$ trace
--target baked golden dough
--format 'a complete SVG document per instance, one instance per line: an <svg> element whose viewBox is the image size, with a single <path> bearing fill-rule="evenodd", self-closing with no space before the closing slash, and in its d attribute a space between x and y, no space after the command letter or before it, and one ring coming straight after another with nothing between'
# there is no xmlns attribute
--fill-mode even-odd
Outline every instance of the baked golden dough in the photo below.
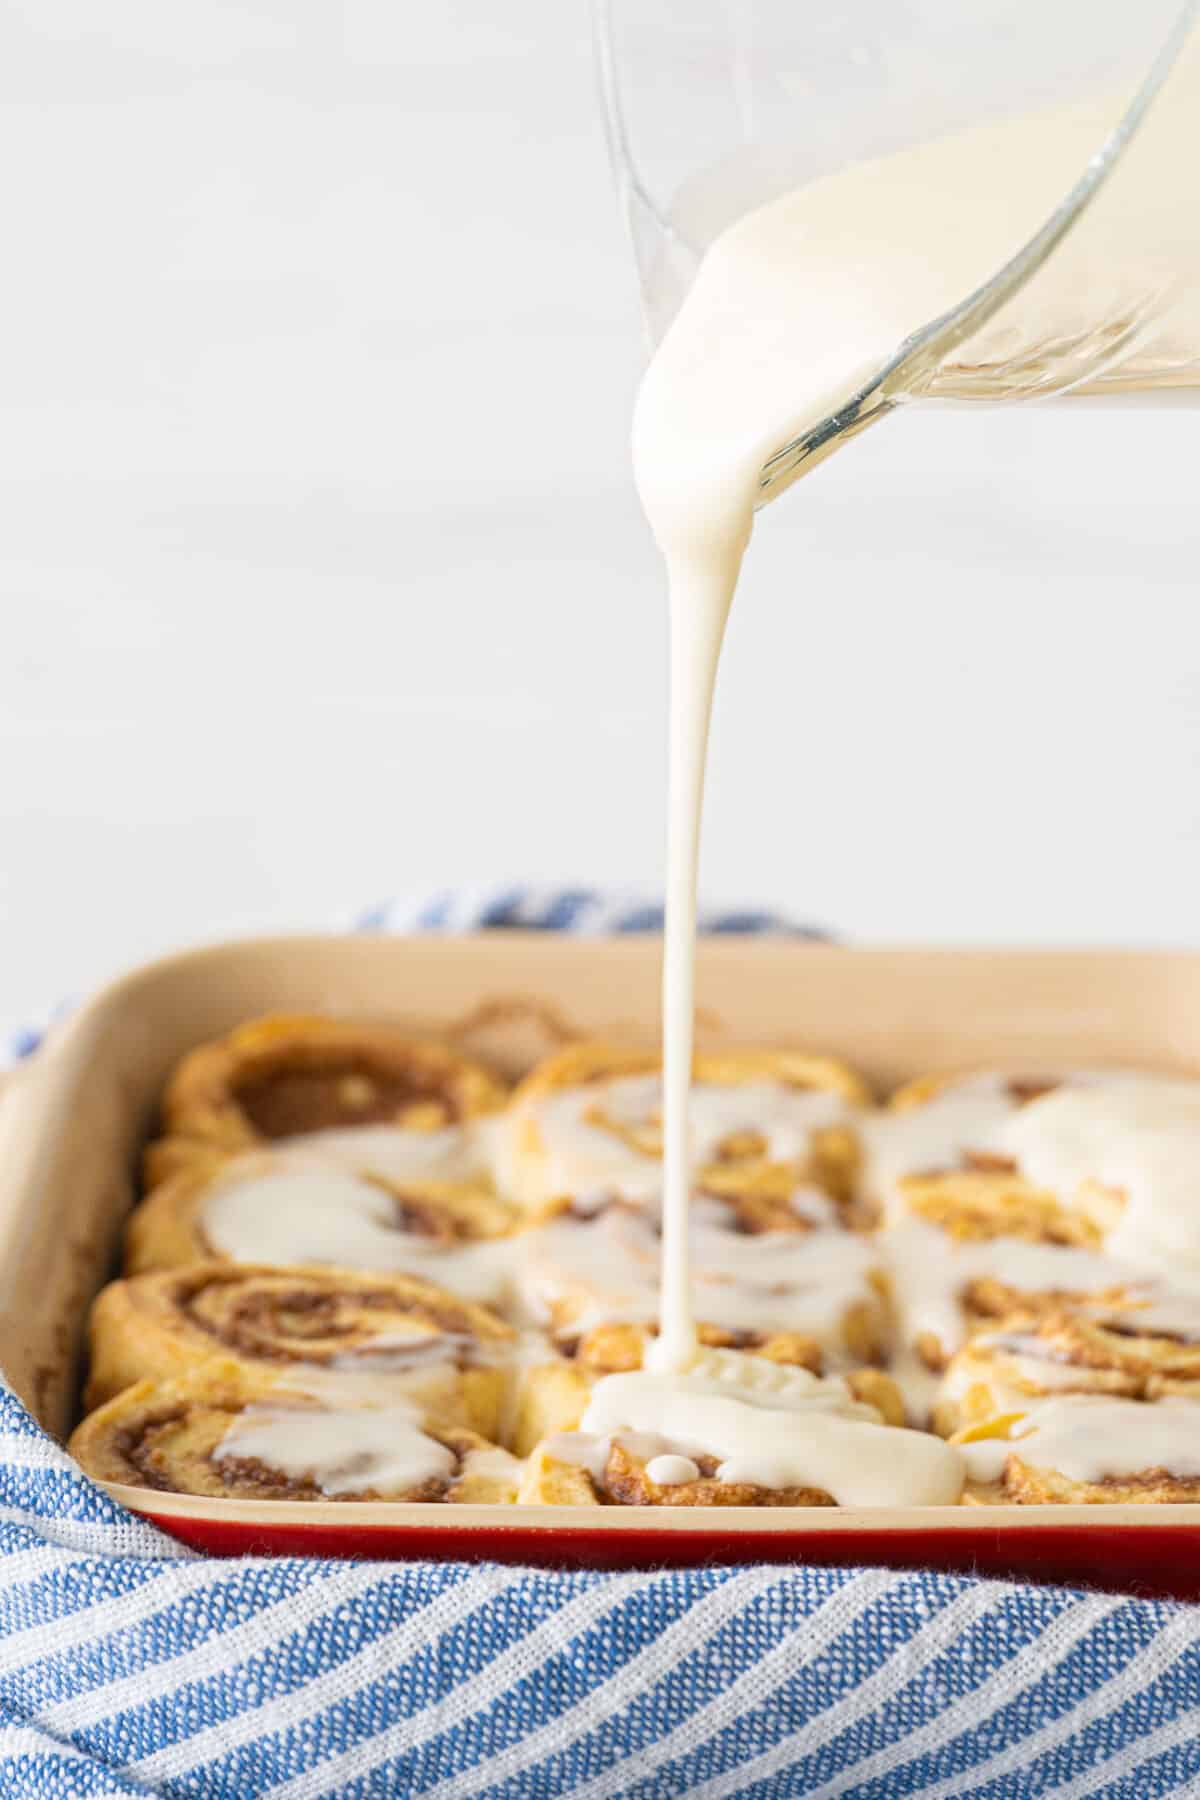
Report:
<svg viewBox="0 0 1200 1800"><path fill-rule="evenodd" d="M719 1202L726 1209L729 1228L749 1235L769 1231L804 1232L836 1226L855 1231L867 1230L875 1222L873 1213L852 1190L850 1178L857 1152L853 1142L846 1142L844 1171L832 1180L828 1159L833 1141L850 1128L828 1127L819 1133L827 1159L822 1175L821 1191L798 1191L797 1170L793 1164L749 1160L709 1165L699 1176L695 1189L699 1199ZM821 1216L827 1206L830 1216Z"/></svg>
<svg viewBox="0 0 1200 1800"><path fill-rule="evenodd" d="M590 1468L567 1458L558 1446L562 1442L553 1438L539 1446L528 1458L516 1499L521 1503L537 1505L719 1507L835 1506L833 1496L818 1488L765 1488L747 1483L722 1482L716 1479L717 1458L693 1458L699 1478L667 1487L652 1480L647 1473L648 1458L617 1437L608 1445L602 1461Z"/></svg>
<svg viewBox="0 0 1200 1800"><path fill-rule="evenodd" d="M1006 1074L988 1069L927 1072L906 1082L892 1092L887 1104L890 1111L906 1111L922 1106L946 1092L981 1078L997 1078L1016 1106L1025 1104L1055 1090L1065 1078L1062 1074L1025 1072Z"/></svg>
<svg viewBox="0 0 1200 1800"><path fill-rule="evenodd" d="M1029 1416L1018 1412L962 1428L949 1441L963 1447L997 1444L1006 1446L1002 1471L993 1479L968 1480L961 1499L964 1505L1065 1505L1172 1504L1200 1502L1200 1477L1180 1473L1160 1465L1087 1480L1075 1478L1048 1463L1036 1437L1025 1438L1011 1435ZM1073 1395L1062 1399L1062 1406L1085 1408L1091 1403L1088 1396ZM1123 1401L1134 1413L1151 1410L1144 1401Z"/></svg>
<svg viewBox="0 0 1200 1800"><path fill-rule="evenodd" d="M92 1309L89 1331L90 1371L84 1404L92 1409L141 1379L170 1380L217 1353L258 1379L322 1371L341 1376L369 1374L400 1392L428 1395L444 1414L491 1438L499 1428L517 1334L494 1314L431 1284L408 1276L310 1268L283 1269L204 1262L114 1282L101 1292Z"/></svg>
<svg viewBox="0 0 1200 1800"><path fill-rule="evenodd" d="M285 1473L259 1458L238 1455L235 1446L223 1455L221 1449L236 1424L253 1426L260 1415L272 1421L296 1417L309 1434L336 1413L324 1402L279 1381L266 1381L226 1359L213 1359L166 1383L140 1382L124 1391L84 1419L67 1446L88 1474L100 1480L152 1489L241 1499L384 1500L472 1503L513 1501L521 1466L494 1444L464 1426L428 1417L410 1426L418 1442L444 1465L435 1475L410 1486L339 1485L334 1491L312 1476ZM369 1419L375 1409L361 1408L358 1413ZM391 1414L383 1414L384 1427L391 1425Z"/></svg>
<svg viewBox="0 0 1200 1800"><path fill-rule="evenodd" d="M273 1015L248 1022L221 1039L199 1046L183 1059L168 1083L161 1106L161 1138L147 1150L144 1173L150 1187L204 1153L194 1145L228 1154L321 1131L390 1124L408 1131L437 1131L501 1109L507 1091L487 1070L443 1045L414 1040L391 1028L312 1015Z"/></svg>
<svg viewBox="0 0 1200 1800"><path fill-rule="evenodd" d="M550 1154L542 1111L546 1103L576 1091L587 1103L579 1113L583 1124L606 1137L612 1149L627 1151L631 1169L652 1180L662 1152L661 1121L655 1105L643 1116L629 1116L606 1103L613 1083L657 1074L662 1064L656 1050L627 1048L601 1041L573 1045L542 1062L514 1089L502 1128L503 1184L517 1201L533 1208L591 1185L588 1169L581 1163L577 1178L563 1179ZM843 1102L847 1110L871 1104L869 1092L859 1075L837 1059L790 1051L749 1048L698 1054L692 1067L695 1085L730 1089L759 1083L826 1094ZM808 1179L848 1201L857 1160L857 1141L850 1123L839 1120L813 1128L806 1156L785 1165L793 1185ZM751 1117L727 1131L710 1158L709 1168L759 1173L772 1167L765 1138Z"/></svg>
<svg viewBox="0 0 1200 1800"><path fill-rule="evenodd" d="M1058 1505L1175 1504L1200 1502L1200 1478L1176 1476L1162 1469L1149 1469L1131 1478L1108 1478L1098 1483L1076 1482L1052 1469L1037 1467L1014 1454L1009 1460L1002 1480L992 1484L969 1484L964 1491L963 1505Z"/></svg>
<svg viewBox="0 0 1200 1800"><path fill-rule="evenodd" d="M818 1375L826 1371L829 1360L826 1347L815 1337L800 1331L736 1331L701 1322L696 1326L699 1343L706 1348L739 1350L785 1366L803 1367ZM571 1354L579 1367L594 1377L642 1368L646 1347L657 1334L657 1326L633 1322L616 1322L596 1326L579 1338ZM883 1312L853 1305L846 1308L842 1328L846 1353L865 1363L882 1356L884 1339L879 1327Z"/></svg>
<svg viewBox="0 0 1200 1800"><path fill-rule="evenodd" d="M901 1178L897 1184L904 1214L931 1222L959 1243L1004 1238L1093 1249L1100 1247L1104 1235L1095 1220L1064 1207L1052 1192L1035 1187L1011 1170L977 1168Z"/></svg>
<svg viewBox="0 0 1200 1800"><path fill-rule="evenodd" d="M205 1204L223 1185L246 1182L302 1167L311 1171L329 1165L301 1160L304 1152L265 1152L203 1158L186 1165L157 1187L132 1211L126 1227L124 1265L128 1274L138 1274L201 1260L225 1260L222 1251L205 1238L203 1219ZM366 1174L359 1177L394 1201L396 1232L445 1247L507 1235L514 1222L513 1209L482 1183L419 1181L394 1182Z"/></svg>
<svg viewBox="0 0 1200 1800"><path fill-rule="evenodd" d="M1058 1309L1039 1316L1024 1313L1003 1322L999 1330L979 1333L950 1361L933 1411L934 1428L946 1435L1002 1415L1020 1416L1040 1400L1069 1393L1100 1394L1143 1400L1200 1394L1200 1298L1181 1297L1173 1304L1170 1330L1153 1301L1132 1301L1123 1307Z"/></svg>
<svg viewBox="0 0 1200 1800"><path fill-rule="evenodd" d="M1144 1291L1127 1267L1107 1258L1094 1228L1072 1217L1045 1196L1011 1195L1006 1186L1009 1177L961 1173L943 1177L913 1178L901 1185L911 1188L915 1202L910 1216L879 1234L879 1249L888 1266L887 1280L901 1340L928 1370L941 1375L955 1351L977 1332L989 1330L1014 1317L1035 1318L1086 1305L1122 1307ZM961 1324L951 1337L924 1324L922 1309L911 1304L931 1282L943 1284L946 1300L958 1313ZM1030 1258L1026 1246L1039 1253Z"/></svg>

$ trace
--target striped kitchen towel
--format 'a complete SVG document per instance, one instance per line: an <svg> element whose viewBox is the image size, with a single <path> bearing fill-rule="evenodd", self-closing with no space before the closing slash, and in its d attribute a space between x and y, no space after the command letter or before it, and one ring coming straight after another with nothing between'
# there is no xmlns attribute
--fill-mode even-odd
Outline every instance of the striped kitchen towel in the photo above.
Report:
<svg viewBox="0 0 1200 1800"><path fill-rule="evenodd" d="M659 1800L668 1796L957 1800L1138 1800L1200 1794L1200 1608L931 1574L855 1569L713 1568L628 1574L546 1571L463 1564L349 1564L305 1559L199 1559L112 1503L0 1388L0 1796L13 1800L156 1795L211 1800L378 1800L399 1795L475 1800L564 1795ZM523 927L614 929L651 922L647 908L581 893L534 894L475 895L472 920ZM365 923L378 930L419 919L437 930L471 923L461 901L446 895L435 906L378 908Z"/></svg>

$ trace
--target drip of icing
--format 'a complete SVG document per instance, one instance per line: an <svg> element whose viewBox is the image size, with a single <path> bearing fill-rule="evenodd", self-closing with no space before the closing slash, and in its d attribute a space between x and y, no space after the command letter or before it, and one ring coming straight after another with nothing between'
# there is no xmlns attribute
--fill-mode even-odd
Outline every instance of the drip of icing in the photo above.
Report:
<svg viewBox="0 0 1200 1800"><path fill-rule="evenodd" d="M955 1449L928 1435L882 1425L874 1409L852 1400L845 1385L734 1352L698 1352L688 1372L641 1372L607 1377L596 1385L580 1428L587 1437L625 1440L630 1432L646 1434L663 1444L657 1453L716 1459L718 1480L770 1489L813 1488L827 1493L840 1505L860 1506L953 1504L962 1490L962 1462Z"/></svg>
<svg viewBox="0 0 1200 1800"><path fill-rule="evenodd" d="M611 1447L611 1440L581 1431L555 1434L544 1441L543 1449L549 1458L572 1466L583 1468L598 1486L602 1483Z"/></svg>
<svg viewBox="0 0 1200 1800"><path fill-rule="evenodd" d="M254 1459L289 1479L314 1481L322 1492L331 1496L371 1489L384 1494L406 1492L432 1482L448 1482L456 1468L455 1454L424 1432L419 1411L407 1403L329 1411L252 1405L239 1414L213 1453L216 1462L240 1458Z"/></svg>
<svg viewBox="0 0 1200 1800"><path fill-rule="evenodd" d="M960 1450L965 1464L967 1479L972 1482L989 1484L1000 1480L1012 1447L1005 1439L988 1438L960 1445Z"/></svg>
<svg viewBox="0 0 1200 1800"><path fill-rule="evenodd" d="M663 1453L651 1459L646 1466L646 1474L649 1480L659 1486L677 1486L696 1481L701 1473L696 1463L690 1458L670 1453Z"/></svg>
<svg viewBox="0 0 1200 1800"><path fill-rule="evenodd" d="M1014 1451L1027 1466L1055 1470L1074 1482L1094 1483L1160 1469L1180 1478L1200 1478L1200 1407L1183 1399L1151 1403L1079 1395L1040 1402L1013 1427L1008 1440L982 1440L986 1443L998 1442L1006 1457ZM968 1466L974 1471L975 1457L970 1457Z"/></svg>
<svg viewBox="0 0 1200 1800"><path fill-rule="evenodd" d="M215 1250L237 1262L282 1265L326 1265L409 1274L433 1281L464 1297L487 1304L500 1304L509 1293L520 1239L494 1239L447 1246L399 1228L397 1202L386 1190L347 1170L297 1165L268 1174L249 1174L218 1183L203 1204L199 1226L206 1241Z"/></svg>

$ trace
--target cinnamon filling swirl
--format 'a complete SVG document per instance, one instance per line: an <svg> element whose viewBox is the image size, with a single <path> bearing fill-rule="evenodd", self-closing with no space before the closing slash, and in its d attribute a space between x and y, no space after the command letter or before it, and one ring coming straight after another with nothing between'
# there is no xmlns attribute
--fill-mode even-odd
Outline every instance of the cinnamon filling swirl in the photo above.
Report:
<svg viewBox="0 0 1200 1800"><path fill-rule="evenodd" d="M445 1361L462 1368L487 1358L489 1343L495 1354L511 1340L512 1332L480 1311L470 1311L431 1287L423 1294L415 1281L398 1290L396 1282L375 1284L357 1277L331 1284L315 1272L310 1276L215 1276L194 1287L180 1280L180 1315L219 1345L245 1357L272 1362L331 1363L352 1355L360 1359L374 1356L391 1364Z"/></svg>
<svg viewBox="0 0 1200 1800"><path fill-rule="evenodd" d="M332 1067L256 1070L233 1085L232 1096L258 1137L268 1140L283 1140L319 1131L366 1125L392 1124L407 1130L436 1130L457 1122L463 1114L454 1088L437 1082L427 1071L413 1069L406 1079L374 1067L364 1058L349 1058Z"/></svg>

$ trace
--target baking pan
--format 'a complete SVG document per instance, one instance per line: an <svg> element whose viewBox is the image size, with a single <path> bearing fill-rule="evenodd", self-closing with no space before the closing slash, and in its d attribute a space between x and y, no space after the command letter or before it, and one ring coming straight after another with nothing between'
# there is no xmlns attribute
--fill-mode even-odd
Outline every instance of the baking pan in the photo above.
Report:
<svg viewBox="0 0 1200 1800"><path fill-rule="evenodd" d="M590 941L501 931L460 938L304 937L216 945L142 967L101 992L9 1083L0 1112L0 1366L41 1423L59 1437L73 1424L87 1305L114 1269L122 1222L133 1200L133 1171L167 1071L189 1047L263 1011L320 1010L393 1021L416 1033L446 1037L514 1074L573 1035L594 1033L640 1042L656 1036L661 943L654 937ZM617 1568L738 1561L864 1563L958 1569L1200 1598L1200 1507L1146 1506L874 1510L434 1507L410 1504L216 1500L115 1486L113 1495L189 1544L221 1553L301 1553L355 1557L442 1557ZM883 1088L929 1068L1082 1064L1200 1070L1200 953L847 949L782 940L710 939L699 946L699 1040L810 1045L848 1058Z"/></svg>

